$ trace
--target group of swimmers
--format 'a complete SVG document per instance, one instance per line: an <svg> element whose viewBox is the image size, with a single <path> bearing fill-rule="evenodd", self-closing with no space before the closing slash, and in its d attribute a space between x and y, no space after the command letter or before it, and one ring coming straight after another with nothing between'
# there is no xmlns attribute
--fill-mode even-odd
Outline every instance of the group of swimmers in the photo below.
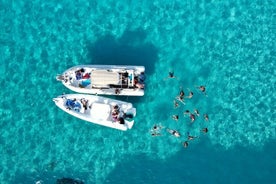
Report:
<svg viewBox="0 0 276 184"><path fill-rule="evenodd" d="M185 93L182 87L180 89L179 95L175 98L174 103L174 108L178 108L179 106L179 102L183 103L185 106L185 98L189 99L193 98L194 93L188 88L189 93L186 97L185 94ZM196 118L200 116L200 113L198 109L194 109L193 113L189 110L185 110L183 114L186 116L188 115L192 124L196 119ZM156 124L152 127L151 131L151 135L154 136L160 136L162 135L161 132L164 127L161 125ZM181 144L186 148L187 148L189 144L189 141L191 141L199 137L197 136L192 136L188 131L187 135L187 139ZM173 136L178 138L182 136L181 135L179 131L173 129L167 128L166 131ZM197 88L203 95L207 96L206 91L206 87L202 85L198 86L196 86L196 90ZM203 119L207 122L209 121L209 117L207 113L203 114ZM172 78L176 78L173 72L169 72L169 74L167 78L166 79ZM172 115L172 119L176 121L180 120L179 119L179 115L175 114L177 115ZM203 127L200 131L205 134L208 132L208 128L206 126L204 129Z"/></svg>

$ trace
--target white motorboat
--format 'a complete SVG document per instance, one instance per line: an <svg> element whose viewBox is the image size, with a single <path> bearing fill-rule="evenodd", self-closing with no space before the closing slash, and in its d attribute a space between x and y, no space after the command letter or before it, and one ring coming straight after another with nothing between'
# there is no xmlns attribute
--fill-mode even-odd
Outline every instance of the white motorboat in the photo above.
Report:
<svg viewBox="0 0 276 184"><path fill-rule="evenodd" d="M132 128L134 123L134 119L133 119L136 115L136 110L131 103L126 102L104 97L94 95L82 94L64 94L52 99L56 105L64 111L80 119L97 124L125 131Z"/></svg>
<svg viewBox="0 0 276 184"><path fill-rule="evenodd" d="M113 95L138 96L144 96L145 78L145 67L141 66L103 65L79 65L68 69L63 73L59 75L55 78L60 81L68 88L73 91L80 93L92 94Z"/></svg>

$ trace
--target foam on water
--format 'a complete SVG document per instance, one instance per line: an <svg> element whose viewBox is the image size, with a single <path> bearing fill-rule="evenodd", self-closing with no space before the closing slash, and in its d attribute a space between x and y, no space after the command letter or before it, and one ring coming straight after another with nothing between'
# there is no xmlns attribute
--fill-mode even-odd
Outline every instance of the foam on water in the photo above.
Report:
<svg viewBox="0 0 276 184"><path fill-rule="evenodd" d="M208 139L209 147L218 147L224 151L231 150L238 146L261 149L270 141L275 139L275 51L273 23L275 8L275 1L234 1L230 2L196 1L155 1L151 2L115 1L90 2L83 0L77 2L65 0L57 1L51 0L46 2L38 0L32 2L18 1L2 1L0 9L1 20L0 35L0 76L2 85L0 114L1 118L0 140L1 144L0 148L1 158L0 177L1 183L32 183L41 179L45 183L53 183L57 177L80 177L88 183L110 183L113 179L105 180L123 160L128 161L133 157L165 161L173 157L184 149L181 144L186 138L186 132L201 137L192 146L199 146ZM146 66L147 78L146 93L144 97L122 97L118 99L132 101L137 109L136 123L131 131L123 132L84 122L60 111L51 100L60 93L72 93L55 80L55 75L76 64L129 64ZM185 100L186 105L180 104L180 108L174 109L173 100L179 93L181 85L187 96L189 87L194 93L194 98ZM188 117L182 115L186 109L193 111L196 107L202 115L191 125ZM155 123L159 123L166 127L160 137L151 137L150 130ZM183 136L179 140L171 136L165 131L167 127L179 130ZM202 84L207 86L207 97L198 92L195 87ZM174 71L176 79L165 79L170 71ZM209 131L207 135L200 134L200 128L208 127ZM205 122L201 116L207 112L211 121ZM171 120L175 113L181 117L178 122ZM137 183L157 181L155 177L149 181L137 180ZM173 181L168 179L167 182L181 183L180 180Z"/></svg>

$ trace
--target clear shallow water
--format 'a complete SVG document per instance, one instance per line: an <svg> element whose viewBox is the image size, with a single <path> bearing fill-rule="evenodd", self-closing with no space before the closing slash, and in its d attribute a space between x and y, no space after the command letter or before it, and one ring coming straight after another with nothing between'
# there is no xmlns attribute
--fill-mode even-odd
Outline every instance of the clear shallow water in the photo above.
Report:
<svg viewBox="0 0 276 184"><path fill-rule="evenodd" d="M2 0L0 8L1 21L0 34L0 68L2 88L1 93L0 153L1 157L0 172L1 183L34 183L40 179L45 183L54 183L56 178L69 177L82 179L87 183L214 183L275 183L274 173L276 169L275 144L275 1L234 1L224 2L202 1L176 1L172 3L168 1L143 1L139 3L132 1L73 2L69 1L25 1L15 2ZM51 99L57 95L71 92L55 81L55 75L76 64L122 64L145 65L147 70L147 89L145 97L120 97L135 104L138 113L135 126L131 131L121 132L81 121L66 114L55 107ZM170 136L164 130L161 137L151 137L149 131L155 122L167 127L177 129L184 135L179 139ZM180 86L188 93L187 87L194 91L194 98L186 100L186 104L174 110L173 103L174 97L178 95ZM189 118L182 115L184 110L198 108L201 114L208 113L211 121L207 123L200 117L191 126ZM186 131L200 138L192 141L186 150L181 144L186 138ZM208 97L196 92L194 85L206 84ZM172 69L177 79L164 80ZM207 135L200 134L199 130L207 126L209 130ZM180 118L177 123L170 118L175 114L179 114Z"/></svg>

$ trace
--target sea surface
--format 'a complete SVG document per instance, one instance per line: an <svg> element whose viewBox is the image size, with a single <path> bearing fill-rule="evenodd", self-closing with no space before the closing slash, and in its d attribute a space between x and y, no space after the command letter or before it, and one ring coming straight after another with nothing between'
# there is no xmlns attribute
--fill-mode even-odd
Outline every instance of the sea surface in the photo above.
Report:
<svg viewBox="0 0 276 184"><path fill-rule="evenodd" d="M65 177L83 180L85 184L197 184L208 183L212 184L231 183L271 184L276 183L276 88L276 0L100 0L0 0L0 77L1 81L0 104L0 184L54 184L57 179ZM146 67L146 88L144 97L109 97L130 102L138 109L134 127L126 132L100 126L77 119L62 111L53 103L52 98L63 93L73 93L54 78L70 67L81 64L142 65ZM194 94L191 99L185 98L185 104L178 101L179 107L174 109L174 101L182 88L187 96L191 90ZM187 110L193 113L196 108L200 114L193 123L183 112ZM151 129L154 124L162 125L161 136L151 136ZM167 133L167 128L178 130L182 134L179 139ZM188 147L183 147L183 142L187 140L187 134L198 137L189 141ZM197 89L200 85L206 86L206 95ZM210 121L204 121L203 114L208 114ZM174 72L175 78L168 78L169 72ZM179 116L178 122L172 119L173 114ZM207 133L200 132L204 128L209 128Z"/></svg>

